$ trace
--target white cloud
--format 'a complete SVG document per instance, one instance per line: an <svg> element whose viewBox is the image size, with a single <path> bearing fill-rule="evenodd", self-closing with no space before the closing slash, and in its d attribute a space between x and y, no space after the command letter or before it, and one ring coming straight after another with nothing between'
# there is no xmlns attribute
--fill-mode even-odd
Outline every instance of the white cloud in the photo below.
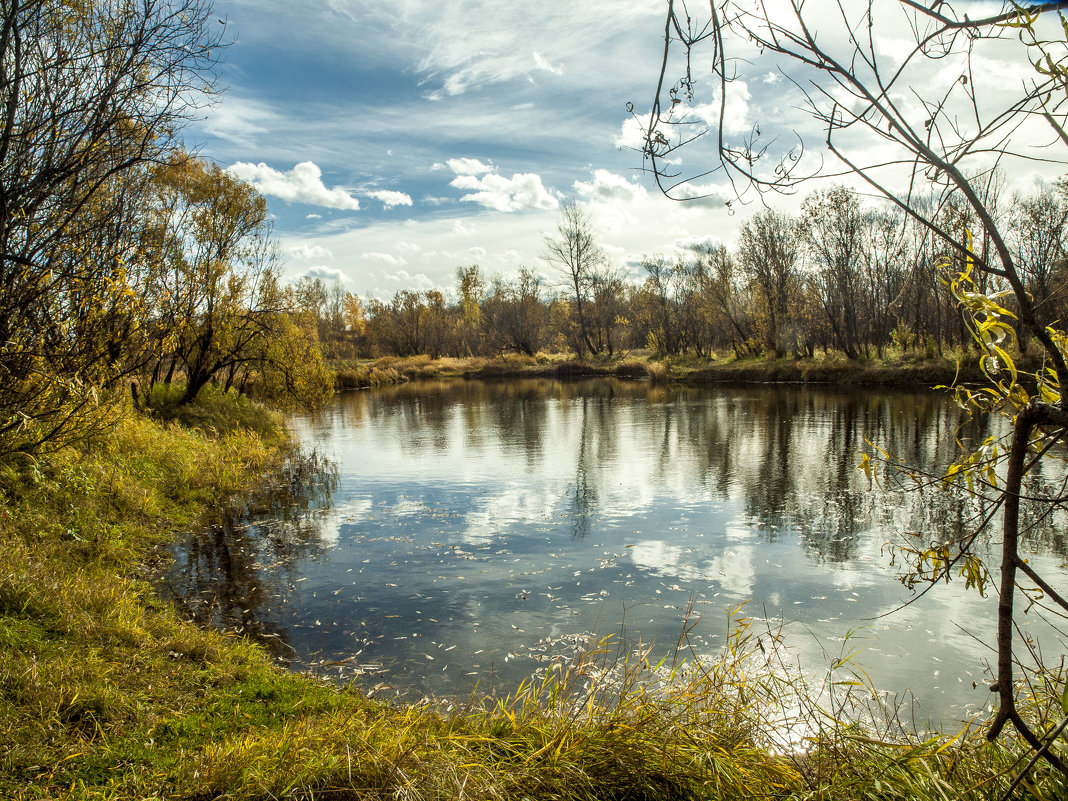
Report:
<svg viewBox="0 0 1068 801"><path fill-rule="evenodd" d="M594 173L593 180L588 182L576 181L573 186L577 193L587 201L598 202L608 202L619 201L631 203L645 199L649 192L642 186L632 182L622 176L603 169L596 169Z"/></svg>
<svg viewBox="0 0 1068 801"><path fill-rule="evenodd" d="M348 280L346 275L340 270L323 266L317 266L309 269L305 274L309 278L317 278L326 281L335 281L339 283L343 283Z"/></svg>
<svg viewBox="0 0 1068 801"><path fill-rule="evenodd" d="M396 206L413 206L411 196L403 192L388 190L378 190L366 193L368 196L383 203L384 208L388 210Z"/></svg>
<svg viewBox="0 0 1068 801"><path fill-rule="evenodd" d="M722 123L724 134L737 134L747 131L751 126L749 116L751 95L747 83L740 79L727 84L726 100L722 108ZM711 103L697 105L684 109L685 119L700 120L714 128L720 124L721 106L718 89Z"/></svg>
<svg viewBox="0 0 1068 801"><path fill-rule="evenodd" d="M614 143L617 148L629 148L641 150L645 145L645 133L642 126L637 117L632 116L625 119L621 126L620 134L614 139Z"/></svg>
<svg viewBox="0 0 1068 801"><path fill-rule="evenodd" d="M553 65L543 56L537 51L533 51L533 57L537 70L546 71L556 75L562 75L564 71L562 64L558 65Z"/></svg>
<svg viewBox="0 0 1068 801"><path fill-rule="evenodd" d="M501 3L496 0L471 0L461 3L443 3L430 0L406 0L400 13L383 14L384 19L409 41L417 41L425 53L417 68L428 81L442 87L427 96L437 99L458 95L469 90L483 92L492 84L526 78L540 66L530 60L534 50L551 66L565 59L597 63L601 60L634 69L639 68L621 57L623 43L632 33L658 21L662 12L656 3L619 3L612 0L588 0L582 3Z"/></svg>
<svg viewBox="0 0 1068 801"><path fill-rule="evenodd" d="M288 202L295 202L344 210L359 210L359 201L339 186L329 190L322 182L320 168L310 160L297 164L287 172L278 171L264 163L237 162L228 169L229 173L243 180L251 182L263 194L278 197Z"/></svg>
<svg viewBox="0 0 1068 801"><path fill-rule="evenodd" d="M493 166L485 163L475 158L465 158L449 158L446 163L447 167L453 171L456 175L479 175L495 171Z"/></svg>
<svg viewBox="0 0 1068 801"><path fill-rule="evenodd" d="M258 135L266 133L280 122L280 116L266 105L234 96L228 95L224 102L211 106L203 125L204 132L237 145L248 146L254 143Z"/></svg>
<svg viewBox="0 0 1068 801"><path fill-rule="evenodd" d="M476 246L469 249L470 252L476 259L483 260L486 258L487 253L486 249L480 246Z"/></svg>
<svg viewBox="0 0 1068 801"><path fill-rule="evenodd" d="M403 265L407 263L406 259L388 253L380 252L363 252L360 257L366 260L380 262L391 265Z"/></svg>
<svg viewBox="0 0 1068 801"><path fill-rule="evenodd" d="M322 219L322 215L317 213L310 213L306 215L306 219Z"/></svg>
<svg viewBox="0 0 1068 801"><path fill-rule="evenodd" d="M300 245L291 246L288 251L293 257L303 260L307 260L327 258L332 258L331 252L323 246L305 243Z"/></svg>
<svg viewBox="0 0 1068 801"><path fill-rule="evenodd" d="M702 205L717 208L724 206L726 200L733 199L734 195L730 185L700 184L689 182L680 185L673 192L673 197L687 200L685 206Z"/></svg>
<svg viewBox="0 0 1068 801"><path fill-rule="evenodd" d="M488 174L480 178L470 175L459 175L449 184L455 188L474 191L461 197L462 201L478 203L489 208L504 212L541 209L556 209L560 202L545 188L539 175L531 173L516 173L510 178L495 174Z"/></svg>
<svg viewBox="0 0 1068 801"><path fill-rule="evenodd" d="M396 273L384 275L385 280L403 285L403 288L421 291L437 288L434 282L426 275L422 273L412 275L405 270L398 270Z"/></svg>

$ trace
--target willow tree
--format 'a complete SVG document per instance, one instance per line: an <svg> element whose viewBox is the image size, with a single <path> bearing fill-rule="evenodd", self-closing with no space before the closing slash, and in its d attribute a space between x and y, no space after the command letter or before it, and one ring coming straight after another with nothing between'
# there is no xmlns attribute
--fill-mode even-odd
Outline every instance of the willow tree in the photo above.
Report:
<svg viewBox="0 0 1068 801"><path fill-rule="evenodd" d="M192 402L207 383L215 379L227 388L253 377L280 399L313 405L330 393L319 350L318 314L312 316L306 329L294 323L302 287L286 292L278 281L277 254L264 197L252 186L204 160L177 153L170 162L155 171L153 182L153 255L156 262L151 279L149 320L152 324L158 361L169 365L166 380L172 379L176 367L186 384L182 402ZM327 298L324 288L304 287L305 302L324 306Z"/></svg>
<svg viewBox="0 0 1068 801"><path fill-rule="evenodd" d="M974 18L942 0L875 0L813 3L802 0L719 0L709 3L701 20L692 16L681 0L667 0L664 58L649 114L643 117L645 162L664 192L679 199L734 191L737 204L772 193L796 191L805 181L828 177L850 181L889 202L930 235L976 345L987 382L979 388L958 388L960 401L977 414L1002 413L1012 425L1004 441L989 440L978 450L964 453L945 475L946 482L968 481L991 496L1000 512L1001 558L994 581L998 587L996 708L987 733L993 740L1008 723L1045 758L1068 775L1068 766L1046 742L1051 736L1026 721L1017 703L1014 628L1022 582L1033 588L1028 596L1068 613L1068 592L1030 566L1021 554L1021 489L1025 476L1068 432L1068 335L1038 313L995 201L999 170L1037 169L1056 178L1068 156L1068 93L1066 0L1027 4L1004 3L997 13ZM980 583L986 574L974 548L978 530L968 536L915 552L917 574L934 582L959 571ZM1017 327L1042 346L1043 366L1026 381L1013 361L1012 341ZM764 108L755 108L748 88L758 80L778 83L775 99ZM1044 500L1051 508L1062 501L1055 493Z"/></svg>
<svg viewBox="0 0 1068 801"><path fill-rule="evenodd" d="M194 101L209 89L221 29L209 25L210 6L200 0L122 0L76 3L59 0L5 0L0 5L0 452L31 451L57 444L92 422L95 398L139 365L123 338L136 343L136 317L125 313L135 294L129 274L140 268L138 219L149 165L169 150Z"/></svg>

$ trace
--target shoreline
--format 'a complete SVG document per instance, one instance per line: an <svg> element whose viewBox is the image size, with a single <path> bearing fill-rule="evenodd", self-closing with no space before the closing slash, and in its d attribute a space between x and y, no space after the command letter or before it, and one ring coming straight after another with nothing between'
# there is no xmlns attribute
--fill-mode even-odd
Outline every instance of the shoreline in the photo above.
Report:
<svg viewBox="0 0 1068 801"><path fill-rule="evenodd" d="M335 389L339 391L428 379L478 379L615 377L624 380L646 380L655 383L676 383L693 386L779 384L867 389L897 389L934 390L939 386L982 382L984 378L974 358L962 363L944 358L893 362L866 362L848 361L843 358L711 360L707 359L663 360L629 356L617 359L579 359L564 355L533 357L478 357L433 359L423 356L400 359L392 357L334 366Z"/></svg>

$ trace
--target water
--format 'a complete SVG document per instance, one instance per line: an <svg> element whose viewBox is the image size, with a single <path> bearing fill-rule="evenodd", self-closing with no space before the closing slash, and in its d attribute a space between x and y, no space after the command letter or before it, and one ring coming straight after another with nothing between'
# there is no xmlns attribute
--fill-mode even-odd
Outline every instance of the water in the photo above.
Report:
<svg viewBox="0 0 1068 801"><path fill-rule="evenodd" d="M592 633L648 643L665 652L676 644L689 604L700 618L690 637L695 653L713 655L725 642L728 614L739 606L759 627L782 631L801 670L816 676L835 658L849 653L876 686L913 704L905 713L932 724L988 705L995 603L960 583L941 584L916 601L890 562L887 543L930 541L966 527L983 505L935 491L903 494L870 486L855 464L867 438L912 463L935 471L951 460L964 415L939 395L849 394L789 387L710 389L664 388L608 380L576 382L528 381L419 383L340 396L325 412L293 418L294 428L306 450L324 456L332 470L305 464L284 482L274 507L248 521L193 536L178 546L169 585L175 598L199 620L255 635L274 645L278 659L344 680L356 677L367 690L407 697L508 691L550 658ZM1067 552L1062 518L1047 518L1030 534L1031 563L1057 575ZM1045 626L1032 629L1052 657L1061 652L1059 640ZM989 432L963 429L961 436L979 437Z"/></svg>

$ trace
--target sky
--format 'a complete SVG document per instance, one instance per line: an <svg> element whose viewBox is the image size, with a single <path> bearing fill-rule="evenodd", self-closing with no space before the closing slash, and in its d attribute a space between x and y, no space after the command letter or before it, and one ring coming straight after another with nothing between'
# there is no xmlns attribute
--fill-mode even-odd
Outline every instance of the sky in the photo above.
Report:
<svg viewBox="0 0 1068 801"><path fill-rule="evenodd" d="M452 0L327 0L311 3L271 0L215 0L214 14L231 44L221 52L218 98L185 130L187 145L253 184L267 197L288 280L304 275L337 281L354 294L389 298L400 289L454 288L456 268L477 263L487 275L514 276L521 265L542 273L549 287L561 279L544 260L544 237L554 234L561 203L576 202L589 214L601 245L618 268L639 279L642 255L681 253L702 242L733 244L739 224L760 205L728 210L729 187L706 182L711 197L685 204L663 198L643 167L629 102L640 112L650 107L663 49L664 0ZM754 60L727 96L729 134L738 136L763 120L804 122L800 109L784 100L783 71ZM692 109L700 118L713 98L706 92ZM887 31L886 52L893 48L893 31Z"/></svg>

